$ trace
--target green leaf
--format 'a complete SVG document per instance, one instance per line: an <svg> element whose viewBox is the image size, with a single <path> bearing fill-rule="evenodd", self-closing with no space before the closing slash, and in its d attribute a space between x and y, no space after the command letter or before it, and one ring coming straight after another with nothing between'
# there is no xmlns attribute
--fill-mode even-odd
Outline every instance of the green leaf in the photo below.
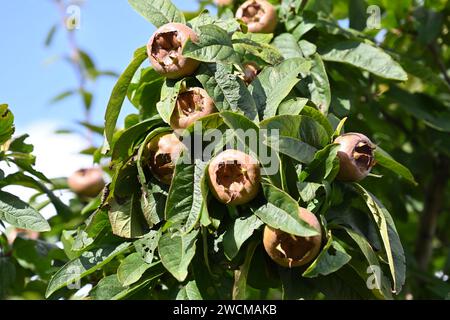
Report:
<svg viewBox="0 0 450 320"><path fill-rule="evenodd" d="M296 38L291 34L289 33L284 33L277 36L274 40L274 44L280 51L285 59L296 58L300 58L304 57L303 53Z"/></svg>
<svg viewBox="0 0 450 320"><path fill-rule="evenodd" d="M188 40L183 49L183 56L204 62L208 62L239 63L239 57L235 51L230 37L226 31L215 25L210 24L198 28L200 32L198 33L199 41L197 42L193 42Z"/></svg>
<svg viewBox="0 0 450 320"><path fill-rule="evenodd" d="M198 230L194 230L185 235L182 235L167 233L161 236L158 245L158 249L161 260L164 266L177 280L181 282L185 280L188 274L188 268L195 254L197 237L199 233Z"/></svg>
<svg viewBox="0 0 450 320"><path fill-rule="evenodd" d="M109 144L111 144L113 139L113 135L115 130L117 121L122 105L124 101L131 81L134 75L140 66L147 57L147 50L145 46L136 50L132 61L121 76L119 78L116 84L113 89L105 114L105 137L106 139L104 149L107 150L109 149Z"/></svg>
<svg viewBox="0 0 450 320"><path fill-rule="evenodd" d="M393 290L398 293L400 292L405 280L405 276L406 268L404 251L394 224L392 218L387 210L374 195L364 189L361 185L354 183L356 190L363 198L365 200L368 207L373 216L373 218L379 229L387 257L393 281Z"/></svg>
<svg viewBox="0 0 450 320"><path fill-rule="evenodd" d="M233 300L241 300L246 299L246 293L248 273L250 268L251 263L255 250L258 245L256 241L249 243L246 254L244 262L239 268L239 269L234 272L235 279L232 296Z"/></svg>
<svg viewBox="0 0 450 320"><path fill-rule="evenodd" d="M0 219L16 227L40 232L50 231L50 226L46 220L42 217L40 213L14 195L6 192L0 191Z"/></svg>
<svg viewBox="0 0 450 320"><path fill-rule="evenodd" d="M82 278L92 273L108 263L115 257L127 250L130 245L130 243L125 242L116 247L112 246L101 247L93 251L85 251L79 258L72 260L66 264L53 275L48 285L46 293L46 298L50 297L55 292L63 287L73 285Z"/></svg>
<svg viewBox="0 0 450 320"><path fill-rule="evenodd" d="M10 139L12 136L15 130L13 123L14 123L14 117L12 113L8 108L8 105L4 104L0 104L0 146Z"/></svg>
<svg viewBox="0 0 450 320"><path fill-rule="evenodd" d="M376 254L373 250L372 247L365 237L358 232L350 228L346 227L342 227L356 243L360 249L367 261L369 266L373 266L378 267L381 273L373 272L373 276L375 277L375 283L378 284L378 288L373 289L375 295L381 296L388 299L392 299L390 284L388 279L382 274L382 270L378 259Z"/></svg>
<svg viewBox="0 0 450 320"><path fill-rule="evenodd" d="M161 92L161 101L157 103L156 107L161 117L166 123L170 124L170 119L176 105L177 98L178 98L183 80L176 80L166 79L162 87Z"/></svg>
<svg viewBox="0 0 450 320"><path fill-rule="evenodd" d="M330 233L327 243L319 255L314 261L307 269L302 275L303 277L312 278L318 277L320 275L327 275L335 272L341 268L350 261L351 257L339 243L333 239L332 235Z"/></svg>
<svg viewBox="0 0 450 320"><path fill-rule="evenodd" d="M176 297L176 300L203 300L203 298L200 292L195 280L192 280L187 283L179 292Z"/></svg>
<svg viewBox="0 0 450 320"><path fill-rule="evenodd" d="M149 264L153 262L155 251L158 245L159 240L161 236L161 231L152 230L142 238L134 242L134 246L136 250L137 253L139 253L144 261Z"/></svg>
<svg viewBox="0 0 450 320"><path fill-rule="evenodd" d="M233 221L233 222L229 227L224 234L223 241L224 252L227 258L231 260L237 255L241 247L247 239L251 237L255 230L261 227L264 223L256 217L258 216L253 215L246 217L240 217Z"/></svg>
<svg viewBox="0 0 450 320"><path fill-rule="evenodd" d="M237 32L233 34L233 42L234 48L241 56L245 56L249 54L261 59L269 64L275 64L280 63L283 59L283 57L279 51L274 47L262 41L258 41L258 37L253 33L247 33Z"/></svg>
<svg viewBox="0 0 450 320"><path fill-rule="evenodd" d="M109 218L111 223L112 231L115 235L126 238L135 238L141 236L145 234L145 227L143 224L143 220L142 211L140 205L140 199L137 195L133 194L130 199L125 200L124 202L120 202L117 200L112 200L110 204L109 214Z"/></svg>
<svg viewBox="0 0 450 320"><path fill-rule="evenodd" d="M293 98L295 99L290 99L285 101L281 103L278 109L278 115L299 115L305 106L307 104L308 100L307 98Z"/></svg>
<svg viewBox="0 0 450 320"><path fill-rule="evenodd" d="M249 87L250 92L251 92L257 106L260 119L266 119L275 116L279 105L286 97L300 80L299 75L308 73L311 67L311 63L303 58L291 58L293 59L288 59L273 67L266 67L251 84Z"/></svg>
<svg viewBox="0 0 450 320"><path fill-rule="evenodd" d="M319 109L322 113L326 115L328 111L331 101L331 94L330 85L325 67L322 59L319 54L314 54L313 59L313 64L311 70L311 77L312 81L308 84L308 88L311 96L311 100Z"/></svg>
<svg viewBox="0 0 450 320"><path fill-rule="evenodd" d="M129 0L130 5L140 14L146 19L158 28L165 24L173 22L184 23L186 22L183 13L179 10L172 3L170 0Z"/></svg>
<svg viewBox="0 0 450 320"><path fill-rule="evenodd" d="M113 146L112 154L111 158L115 161L122 161L129 158L134 152L134 147L140 138L148 131L161 122L159 118L151 118L138 123L130 127L122 132L115 142Z"/></svg>
<svg viewBox="0 0 450 320"><path fill-rule="evenodd" d="M284 154L301 163L309 164L314 158L315 153L317 150L316 148L295 138L282 136L268 136L264 142L266 144L276 151L280 153Z"/></svg>
<svg viewBox="0 0 450 320"><path fill-rule="evenodd" d="M330 138L325 128L312 118L307 116L297 115L279 115L265 120L260 123L260 129L267 129L269 134L273 130L278 130L280 136L295 138L316 148L322 148L329 142Z"/></svg>
<svg viewBox="0 0 450 320"><path fill-rule="evenodd" d="M379 147L377 147L375 151L375 159L377 163L378 164L383 167L399 175L409 181L415 185L417 185L417 183L414 178L414 177L408 168L399 163L395 160L385 151Z"/></svg>
<svg viewBox="0 0 450 320"><path fill-rule="evenodd" d="M190 232L199 221L203 203L207 200L203 198L202 187L202 182L205 176L206 163L199 160L195 159L193 164L188 162L192 162L180 157L176 165L173 180L170 188L166 206L165 214L168 226L185 234Z"/></svg>
<svg viewBox="0 0 450 320"><path fill-rule="evenodd" d="M338 42L320 50L323 60L348 64L370 72L378 76L383 78L401 81L405 81L409 78L406 73L399 64L395 61L386 53L380 49L369 44L352 41L345 41L341 42Z"/></svg>
<svg viewBox="0 0 450 320"><path fill-rule="evenodd" d="M262 206L253 213L266 224L276 229L295 235L303 237L318 235L318 232L306 222L299 218L299 211L300 209L298 203L288 194L272 185L263 182L263 190L268 203Z"/></svg>
<svg viewBox="0 0 450 320"><path fill-rule="evenodd" d="M349 6L349 24L350 28L361 31L365 29L367 24L367 13L366 15L367 8L366 4L364 0L350 0Z"/></svg>
<svg viewBox="0 0 450 320"><path fill-rule="evenodd" d="M147 269L151 267L151 265L145 262L139 253L132 253L125 258L119 266L117 270L117 277L121 284L125 287L130 285L138 281L142 276Z"/></svg>
<svg viewBox="0 0 450 320"><path fill-rule="evenodd" d="M230 67L226 65L218 63L219 64L202 64L199 69L196 77L201 83L210 96L214 98L215 105L219 111L229 110L242 113L247 117L251 119L256 119L257 115L257 110L255 102L249 91L241 79L235 74L233 74Z"/></svg>

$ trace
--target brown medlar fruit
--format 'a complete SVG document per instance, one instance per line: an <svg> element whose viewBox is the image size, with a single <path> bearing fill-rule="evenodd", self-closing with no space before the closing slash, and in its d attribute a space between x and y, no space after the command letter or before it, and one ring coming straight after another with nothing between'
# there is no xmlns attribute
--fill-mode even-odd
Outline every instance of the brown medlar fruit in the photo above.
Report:
<svg viewBox="0 0 450 320"><path fill-rule="evenodd" d="M173 129L184 129L186 128L200 118L213 113L217 111L215 107L214 102L204 89L198 87L194 87L186 90L178 95L175 108L170 119L170 124Z"/></svg>
<svg viewBox="0 0 450 320"><path fill-rule="evenodd" d="M214 3L218 6L227 6L233 4L233 1L235 0L214 0Z"/></svg>
<svg viewBox="0 0 450 320"><path fill-rule="evenodd" d="M105 182L103 178L103 172L101 168L86 168L75 171L68 179L68 185L71 190L75 193L80 196L87 197L95 197L101 192L105 185Z"/></svg>
<svg viewBox="0 0 450 320"><path fill-rule="evenodd" d="M151 64L156 71L162 75L170 79L177 79L192 74L198 67L200 63L199 61L184 57L182 54L183 47L189 39L194 42L198 41L198 37L192 29L181 23L168 23L157 29L150 39L147 46L147 51Z"/></svg>
<svg viewBox="0 0 450 320"><path fill-rule="evenodd" d="M277 15L274 7L270 3L265 0L248 0L241 5L238 9L236 13L236 18L240 19L248 26L248 30L253 33L271 33L275 30L277 23Z"/></svg>
<svg viewBox="0 0 450 320"><path fill-rule="evenodd" d="M163 183L169 185L171 184L172 179L176 163L181 153L185 148L184 144L179 140L175 134L171 133L162 133L151 139L147 145L148 165L154 177Z"/></svg>
<svg viewBox="0 0 450 320"><path fill-rule="evenodd" d="M264 230L263 241L264 247L269 256L278 264L284 267L298 267L307 264L316 258L320 250L322 241L321 228L319 221L313 213L303 208L300 208L299 213L299 217L319 232L319 235L308 237L302 237L293 235L266 225Z"/></svg>
<svg viewBox="0 0 450 320"><path fill-rule="evenodd" d="M232 149L228 149L217 155L209 164L208 171L209 183L212 193L220 202L231 205L239 205L247 203L256 197L259 191L261 178L259 163L251 156L243 152Z"/></svg>
<svg viewBox="0 0 450 320"><path fill-rule="evenodd" d="M362 134L358 133L346 133L336 138L334 142L340 144L338 155L340 162L340 169L336 179L348 182L363 180L368 175L375 164L374 151L376 149L376 145L371 142L369 138Z"/></svg>
<svg viewBox="0 0 450 320"><path fill-rule="evenodd" d="M249 84L255 80L258 75L260 70L257 64L253 62L248 62L243 65L243 72L244 74L242 80L247 84Z"/></svg>

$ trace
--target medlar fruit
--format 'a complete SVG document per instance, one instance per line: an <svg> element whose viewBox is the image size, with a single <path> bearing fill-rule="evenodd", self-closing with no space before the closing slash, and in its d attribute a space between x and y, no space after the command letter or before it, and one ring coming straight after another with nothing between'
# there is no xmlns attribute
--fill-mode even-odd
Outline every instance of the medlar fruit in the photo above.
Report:
<svg viewBox="0 0 450 320"><path fill-rule="evenodd" d="M184 144L179 140L175 134L171 133L163 133L151 139L147 145L148 165L154 177L164 184L170 185L171 183L176 163L181 153L185 148Z"/></svg>
<svg viewBox="0 0 450 320"><path fill-rule="evenodd" d="M247 25L250 32L255 33L271 33L275 30L277 23L277 17L275 9L270 3L265 0L248 0L241 5L238 9L236 13L236 17L244 21Z"/></svg>
<svg viewBox="0 0 450 320"><path fill-rule="evenodd" d="M188 39L192 41L198 41L198 37L192 29L181 23L169 23L157 29L150 39L147 46L147 51L151 64L156 71L162 75L170 79L177 79L192 74L198 67L200 63L199 61L183 57L182 52L183 48Z"/></svg>
<svg viewBox="0 0 450 320"><path fill-rule="evenodd" d="M368 175L375 164L374 155L374 151L377 147L370 140L369 138L362 134L358 133L346 133L336 138L334 142L340 144L338 155L340 162L340 169L336 179L348 182L363 180Z"/></svg>
<svg viewBox="0 0 450 320"><path fill-rule="evenodd" d="M246 84L250 84L253 80L255 80L258 75L260 70L257 64L253 62L248 62L243 65L243 72L244 74L242 79Z"/></svg>
<svg viewBox="0 0 450 320"><path fill-rule="evenodd" d="M71 190L78 195L84 197L95 197L101 192L105 185L105 182L103 178L103 171L99 168L83 168L73 173L68 179L68 185Z"/></svg>
<svg viewBox="0 0 450 320"><path fill-rule="evenodd" d="M214 3L218 6L227 6L233 4L233 0L214 0Z"/></svg>
<svg viewBox="0 0 450 320"><path fill-rule="evenodd" d="M319 232L319 235L308 237L302 237L293 235L266 225L264 230L263 241L264 247L269 256L278 264L284 267L298 267L308 263L315 259L319 252L320 251L322 239L320 223L314 214L304 208L300 208L299 213L299 217Z"/></svg>
<svg viewBox="0 0 450 320"><path fill-rule="evenodd" d="M215 107L214 102L204 89L197 87L193 87L179 94L177 98L175 110L172 114L170 121L171 127L176 130L186 128L200 118L213 113L217 111Z"/></svg>
<svg viewBox="0 0 450 320"><path fill-rule="evenodd" d="M213 159L210 163L208 169L209 182L212 193L220 202L231 205L239 205L247 203L256 197L259 191L261 178L259 163L251 156L243 152L233 149L229 149L222 152Z"/></svg>

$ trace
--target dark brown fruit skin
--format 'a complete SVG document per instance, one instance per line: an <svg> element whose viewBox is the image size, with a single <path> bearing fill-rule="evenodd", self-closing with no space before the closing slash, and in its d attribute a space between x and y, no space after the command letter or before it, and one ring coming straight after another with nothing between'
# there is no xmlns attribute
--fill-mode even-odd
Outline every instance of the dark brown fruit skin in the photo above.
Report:
<svg viewBox="0 0 450 320"><path fill-rule="evenodd" d="M103 178L103 171L99 168L90 168L86 169L82 169L78 170L69 177L67 182L69 187L72 191L80 196L87 197L95 197L101 192L105 185L105 182Z"/></svg>
<svg viewBox="0 0 450 320"><path fill-rule="evenodd" d="M340 144L338 155L340 162L340 169L336 179L344 182L353 182L360 181L368 175L375 164L374 155L374 151L377 147L370 140L370 139L363 134L351 132L342 135L336 138L334 142Z"/></svg>
<svg viewBox="0 0 450 320"><path fill-rule="evenodd" d="M322 239L321 228L319 221L314 214L304 208L300 208L299 214L300 218L306 222L318 231L319 235L308 237L301 237L292 235L282 231L278 230L266 225L264 230L263 241L264 247L271 259L281 266L290 268L302 266L311 262L316 258L320 251Z"/></svg>
<svg viewBox="0 0 450 320"><path fill-rule="evenodd" d="M237 150L230 149L222 152L211 161L208 168L209 185L213 195L216 199L225 204L232 205L241 205L247 203L255 198L260 189L260 182L261 180L259 163L252 156Z"/></svg>
<svg viewBox="0 0 450 320"><path fill-rule="evenodd" d="M170 120L170 126L175 130L184 129L186 128L199 119L218 111L215 107L214 102L203 88L193 87L179 94L177 99L176 106Z"/></svg>
<svg viewBox="0 0 450 320"><path fill-rule="evenodd" d="M153 138L147 145L148 165L154 177L163 183L169 185L171 184L176 162L182 152L185 148L184 144L172 133L163 133Z"/></svg>
<svg viewBox="0 0 450 320"><path fill-rule="evenodd" d="M247 24L249 32L256 33L273 33L277 25L277 16L275 8L268 2L264 0L248 0L241 5L238 9L236 13L236 18L243 20Z"/></svg>
<svg viewBox="0 0 450 320"><path fill-rule="evenodd" d="M251 83L252 81L256 79L260 70L257 64L253 62L248 62L244 64L244 70L243 68L244 74L243 79L244 81L247 85Z"/></svg>
<svg viewBox="0 0 450 320"><path fill-rule="evenodd" d="M185 58L182 54L182 49L188 40L189 39L194 42L198 41L198 36L192 29L185 25L180 23L169 23L158 28L150 39L147 45L147 51L151 64L156 71L167 78L172 79L178 79L192 74L198 67L200 62L189 58Z"/></svg>

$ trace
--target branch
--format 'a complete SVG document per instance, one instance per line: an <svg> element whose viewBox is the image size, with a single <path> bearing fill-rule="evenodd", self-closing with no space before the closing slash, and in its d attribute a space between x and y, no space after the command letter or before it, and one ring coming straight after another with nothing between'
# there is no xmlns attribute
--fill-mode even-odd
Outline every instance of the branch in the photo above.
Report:
<svg viewBox="0 0 450 320"><path fill-rule="evenodd" d="M428 270L429 263L433 252L432 242L436 234L437 222L439 216L443 209L444 204L446 200L445 192L450 174L450 159L443 155L440 155L435 163L434 174L429 184L425 197L425 203L423 211L420 218L419 227L416 243L416 250L415 255L419 270L424 271Z"/></svg>
<svg viewBox="0 0 450 320"><path fill-rule="evenodd" d="M428 49L429 48L431 53L435 59L438 66L441 71L442 74L447 83L450 85L450 78L448 74L447 69L443 60L438 50L437 44L435 42L433 43L428 45Z"/></svg>

